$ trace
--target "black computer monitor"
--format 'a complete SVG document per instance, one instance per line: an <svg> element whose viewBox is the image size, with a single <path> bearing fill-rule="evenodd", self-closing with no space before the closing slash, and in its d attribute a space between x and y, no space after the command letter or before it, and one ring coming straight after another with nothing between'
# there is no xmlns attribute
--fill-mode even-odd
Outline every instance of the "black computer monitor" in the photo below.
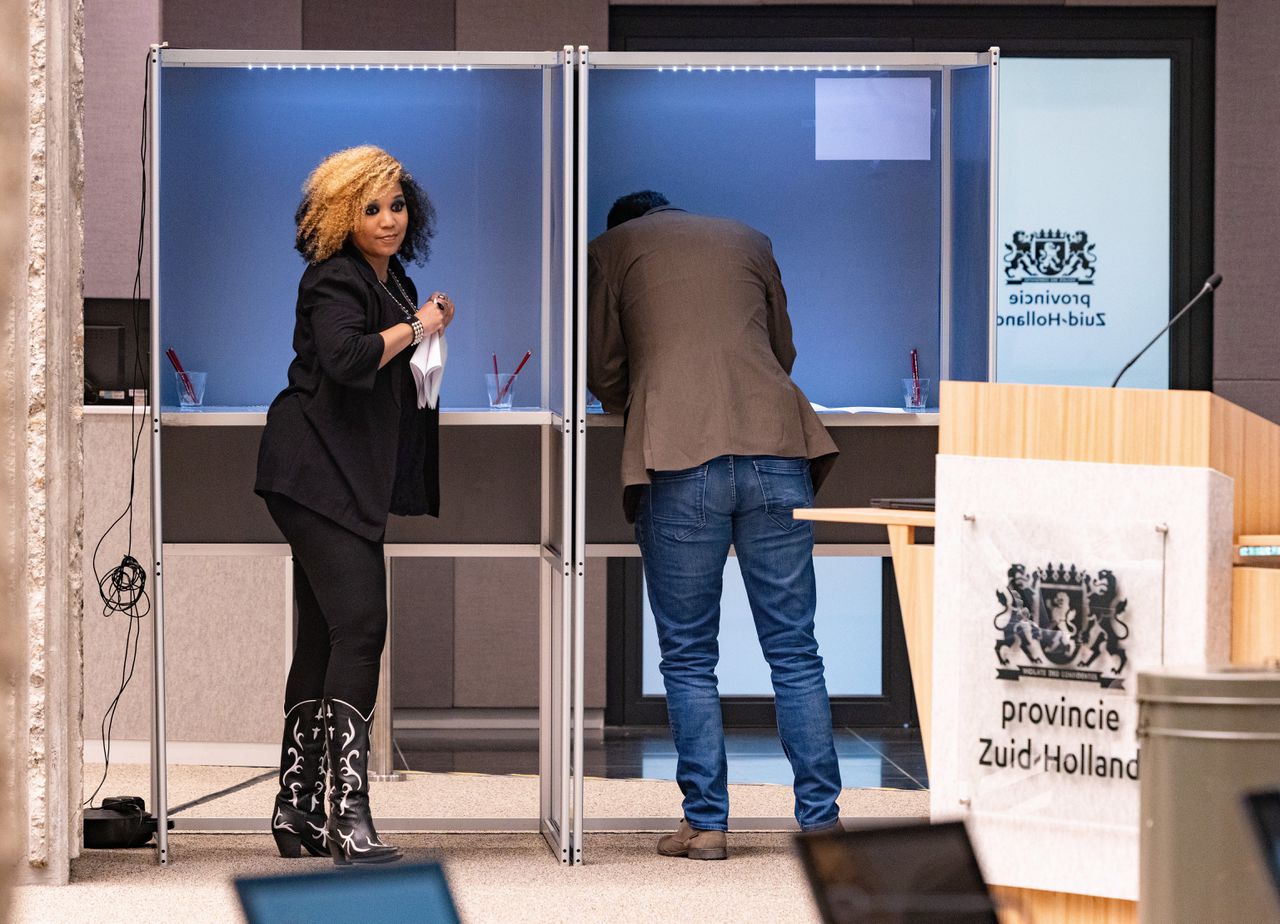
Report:
<svg viewBox="0 0 1280 924"><path fill-rule="evenodd" d="M1260 844L1263 854L1263 862L1271 877L1277 900L1277 911L1280 911L1280 790L1270 790L1249 794L1244 797L1246 809Z"/></svg>
<svg viewBox="0 0 1280 924"><path fill-rule="evenodd" d="M358 867L321 873L237 879L235 886L249 924L290 924L303 921L357 921L363 924L399 924L410 920L427 924L458 924L459 920L443 871L438 863L371 867Z"/></svg>
<svg viewBox="0 0 1280 924"><path fill-rule="evenodd" d="M870 827L822 834L801 834L797 839L799 850L825 924L997 924L997 915L963 822L949 822L936 824L922 823Z"/></svg>

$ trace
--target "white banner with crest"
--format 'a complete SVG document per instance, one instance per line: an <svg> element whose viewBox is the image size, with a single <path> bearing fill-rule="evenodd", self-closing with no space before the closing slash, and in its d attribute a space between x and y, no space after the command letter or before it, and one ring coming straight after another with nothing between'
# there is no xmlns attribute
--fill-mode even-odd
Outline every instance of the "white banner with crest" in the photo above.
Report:
<svg viewBox="0 0 1280 924"><path fill-rule="evenodd" d="M988 880L1002 885L1136 899L1139 760L1134 692L1136 671L1164 663L1198 663L1225 658L1229 650L1231 481L1216 472L1201 469L939 456L933 685L932 808L936 818L966 817Z"/></svg>

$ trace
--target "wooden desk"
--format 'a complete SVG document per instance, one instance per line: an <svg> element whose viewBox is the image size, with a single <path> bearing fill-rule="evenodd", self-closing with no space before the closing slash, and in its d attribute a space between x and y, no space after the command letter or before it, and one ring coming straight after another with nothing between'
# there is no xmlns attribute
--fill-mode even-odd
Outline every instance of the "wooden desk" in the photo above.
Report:
<svg viewBox="0 0 1280 924"><path fill-rule="evenodd" d="M794 518L813 521L885 525L888 530L923 746L928 770L930 755L934 553L933 546L917 544L917 529L933 529L936 513L930 511L877 508L810 508L794 510Z"/></svg>
<svg viewBox="0 0 1280 924"><path fill-rule="evenodd" d="M1275 616L1280 610L1280 534L1258 535L1241 535L1236 538L1233 574L1232 637L1231 661L1236 664L1280 664L1280 620Z"/></svg>

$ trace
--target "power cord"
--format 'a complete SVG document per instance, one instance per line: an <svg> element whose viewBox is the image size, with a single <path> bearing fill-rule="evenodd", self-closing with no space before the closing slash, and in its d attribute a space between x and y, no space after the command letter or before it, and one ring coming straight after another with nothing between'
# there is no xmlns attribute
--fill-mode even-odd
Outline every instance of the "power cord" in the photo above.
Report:
<svg viewBox="0 0 1280 924"><path fill-rule="evenodd" d="M109 772L112 728L119 703L134 673L141 634L140 621L150 613L151 602L146 590L147 570L132 556L134 499L137 480L137 461L147 414L139 412L135 398L130 415L132 440L130 477L128 501L124 511L106 529L95 546L92 562L105 617L118 612L128 617L120 686L104 714L100 728L104 760L103 775L96 788L83 805L90 808L105 783ZM134 326L135 352L130 394L135 395L140 383L145 391L147 408L151 405L151 388L144 363L141 333L144 304L142 296L142 276L146 238L148 129L149 125L150 50L148 50L144 72L144 92L140 152L142 182L136 256L136 269L131 298ZM127 522L126 549L120 564L101 574L98 567L98 555L106 538L121 522Z"/></svg>

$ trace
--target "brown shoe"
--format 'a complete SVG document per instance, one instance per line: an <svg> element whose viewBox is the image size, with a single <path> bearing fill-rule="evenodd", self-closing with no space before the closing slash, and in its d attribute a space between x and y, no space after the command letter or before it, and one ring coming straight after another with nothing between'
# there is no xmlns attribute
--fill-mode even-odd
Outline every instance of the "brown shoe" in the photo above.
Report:
<svg viewBox="0 0 1280 924"><path fill-rule="evenodd" d="M657 851L659 855L670 857L684 857L700 860L722 860L727 858L727 837L724 831L706 831L693 829L683 817L676 832L662 837L657 844Z"/></svg>

